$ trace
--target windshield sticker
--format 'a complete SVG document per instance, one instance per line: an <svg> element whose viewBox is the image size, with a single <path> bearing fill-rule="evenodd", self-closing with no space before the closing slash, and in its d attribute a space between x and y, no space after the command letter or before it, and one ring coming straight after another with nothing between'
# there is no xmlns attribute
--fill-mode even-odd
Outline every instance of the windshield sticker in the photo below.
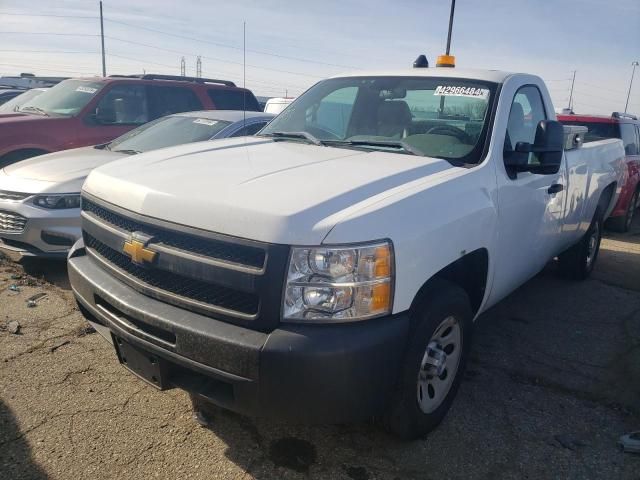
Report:
<svg viewBox="0 0 640 480"><path fill-rule="evenodd" d="M94 94L97 90L97 88L88 87L84 86L80 86L76 88L76 91L79 92L91 94Z"/></svg>
<svg viewBox="0 0 640 480"><path fill-rule="evenodd" d="M488 99L489 95L489 90L487 89L471 87L455 86L439 86L434 90L434 95L439 96L448 96L471 97L486 99Z"/></svg>
<svg viewBox="0 0 640 480"><path fill-rule="evenodd" d="M212 120L200 118L198 118L194 120L193 123L197 124L201 124L205 125L212 126L218 123L218 121L216 120Z"/></svg>

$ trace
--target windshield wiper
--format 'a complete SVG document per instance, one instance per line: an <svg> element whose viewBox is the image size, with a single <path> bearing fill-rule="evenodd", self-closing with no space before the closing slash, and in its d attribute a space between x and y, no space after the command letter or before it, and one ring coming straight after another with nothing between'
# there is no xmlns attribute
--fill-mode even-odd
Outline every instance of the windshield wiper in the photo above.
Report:
<svg viewBox="0 0 640 480"><path fill-rule="evenodd" d="M44 116L49 116L49 114L41 108L32 106L24 106L17 111L21 112L25 112L32 111L40 114Z"/></svg>
<svg viewBox="0 0 640 480"><path fill-rule="evenodd" d="M303 131L297 131L295 132L273 132L260 135L261 136L274 137L280 139L294 138L295 139L304 139L313 144L321 146L325 144L320 140L311 134L307 132Z"/></svg>
<svg viewBox="0 0 640 480"><path fill-rule="evenodd" d="M403 140L346 140L344 141L325 141L324 144L331 146L339 146L341 145L361 147L380 147L401 149L411 154L419 156L426 156L425 152L422 151Z"/></svg>
<svg viewBox="0 0 640 480"><path fill-rule="evenodd" d="M117 153L122 153L130 155L139 154L143 152L137 150L131 149L122 149L120 150L112 150Z"/></svg>

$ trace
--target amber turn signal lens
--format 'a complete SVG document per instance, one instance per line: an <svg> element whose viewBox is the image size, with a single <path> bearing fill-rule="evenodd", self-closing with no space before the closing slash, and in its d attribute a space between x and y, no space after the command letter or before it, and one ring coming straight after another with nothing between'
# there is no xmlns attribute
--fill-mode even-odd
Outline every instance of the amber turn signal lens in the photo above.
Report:
<svg viewBox="0 0 640 480"><path fill-rule="evenodd" d="M383 311L388 310L391 304L391 287L389 282L388 282L378 284L373 287L372 298L372 311Z"/></svg>
<svg viewBox="0 0 640 480"><path fill-rule="evenodd" d="M386 277L390 276L391 272L391 254L389 246L385 245L376 248L375 253L375 277L378 278Z"/></svg>

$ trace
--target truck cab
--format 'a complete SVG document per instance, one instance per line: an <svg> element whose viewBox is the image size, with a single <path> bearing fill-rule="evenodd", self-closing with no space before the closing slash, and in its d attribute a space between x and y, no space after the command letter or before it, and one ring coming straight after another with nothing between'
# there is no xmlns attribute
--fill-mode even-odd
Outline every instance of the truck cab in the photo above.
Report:
<svg viewBox="0 0 640 480"><path fill-rule="evenodd" d="M528 280L556 256L562 273L574 279L586 279L596 264L603 222L618 198L624 153L620 140L606 140L582 146L584 127L563 128L557 121L547 88L537 76L494 71L424 68L400 71L363 73L331 78L318 83L298 98L255 137L178 147L140 155L125 165L115 162L93 170L84 185L82 204L83 239L73 247L68 260L70 281L84 315L113 345L121 364L160 389L179 387L189 391L198 410L214 404L245 414L309 423L357 421L375 417L401 438L416 438L434 429L452 404L468 355L474 321L481 313Z"/></svg>

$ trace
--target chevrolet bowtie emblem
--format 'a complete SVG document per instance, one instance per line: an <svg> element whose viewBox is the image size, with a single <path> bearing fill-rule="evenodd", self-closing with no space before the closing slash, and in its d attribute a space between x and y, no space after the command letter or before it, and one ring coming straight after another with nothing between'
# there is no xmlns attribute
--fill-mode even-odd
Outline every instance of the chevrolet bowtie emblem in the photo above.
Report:
<svg viewBox="0 0 640 480"><path fill-rule="evenodd" d="M146 242L144 242L133 237L123 243L123 252L130 257L133 263L141 265L145 263L152 263L155 259L158 253L145 247Z"/></svg>

